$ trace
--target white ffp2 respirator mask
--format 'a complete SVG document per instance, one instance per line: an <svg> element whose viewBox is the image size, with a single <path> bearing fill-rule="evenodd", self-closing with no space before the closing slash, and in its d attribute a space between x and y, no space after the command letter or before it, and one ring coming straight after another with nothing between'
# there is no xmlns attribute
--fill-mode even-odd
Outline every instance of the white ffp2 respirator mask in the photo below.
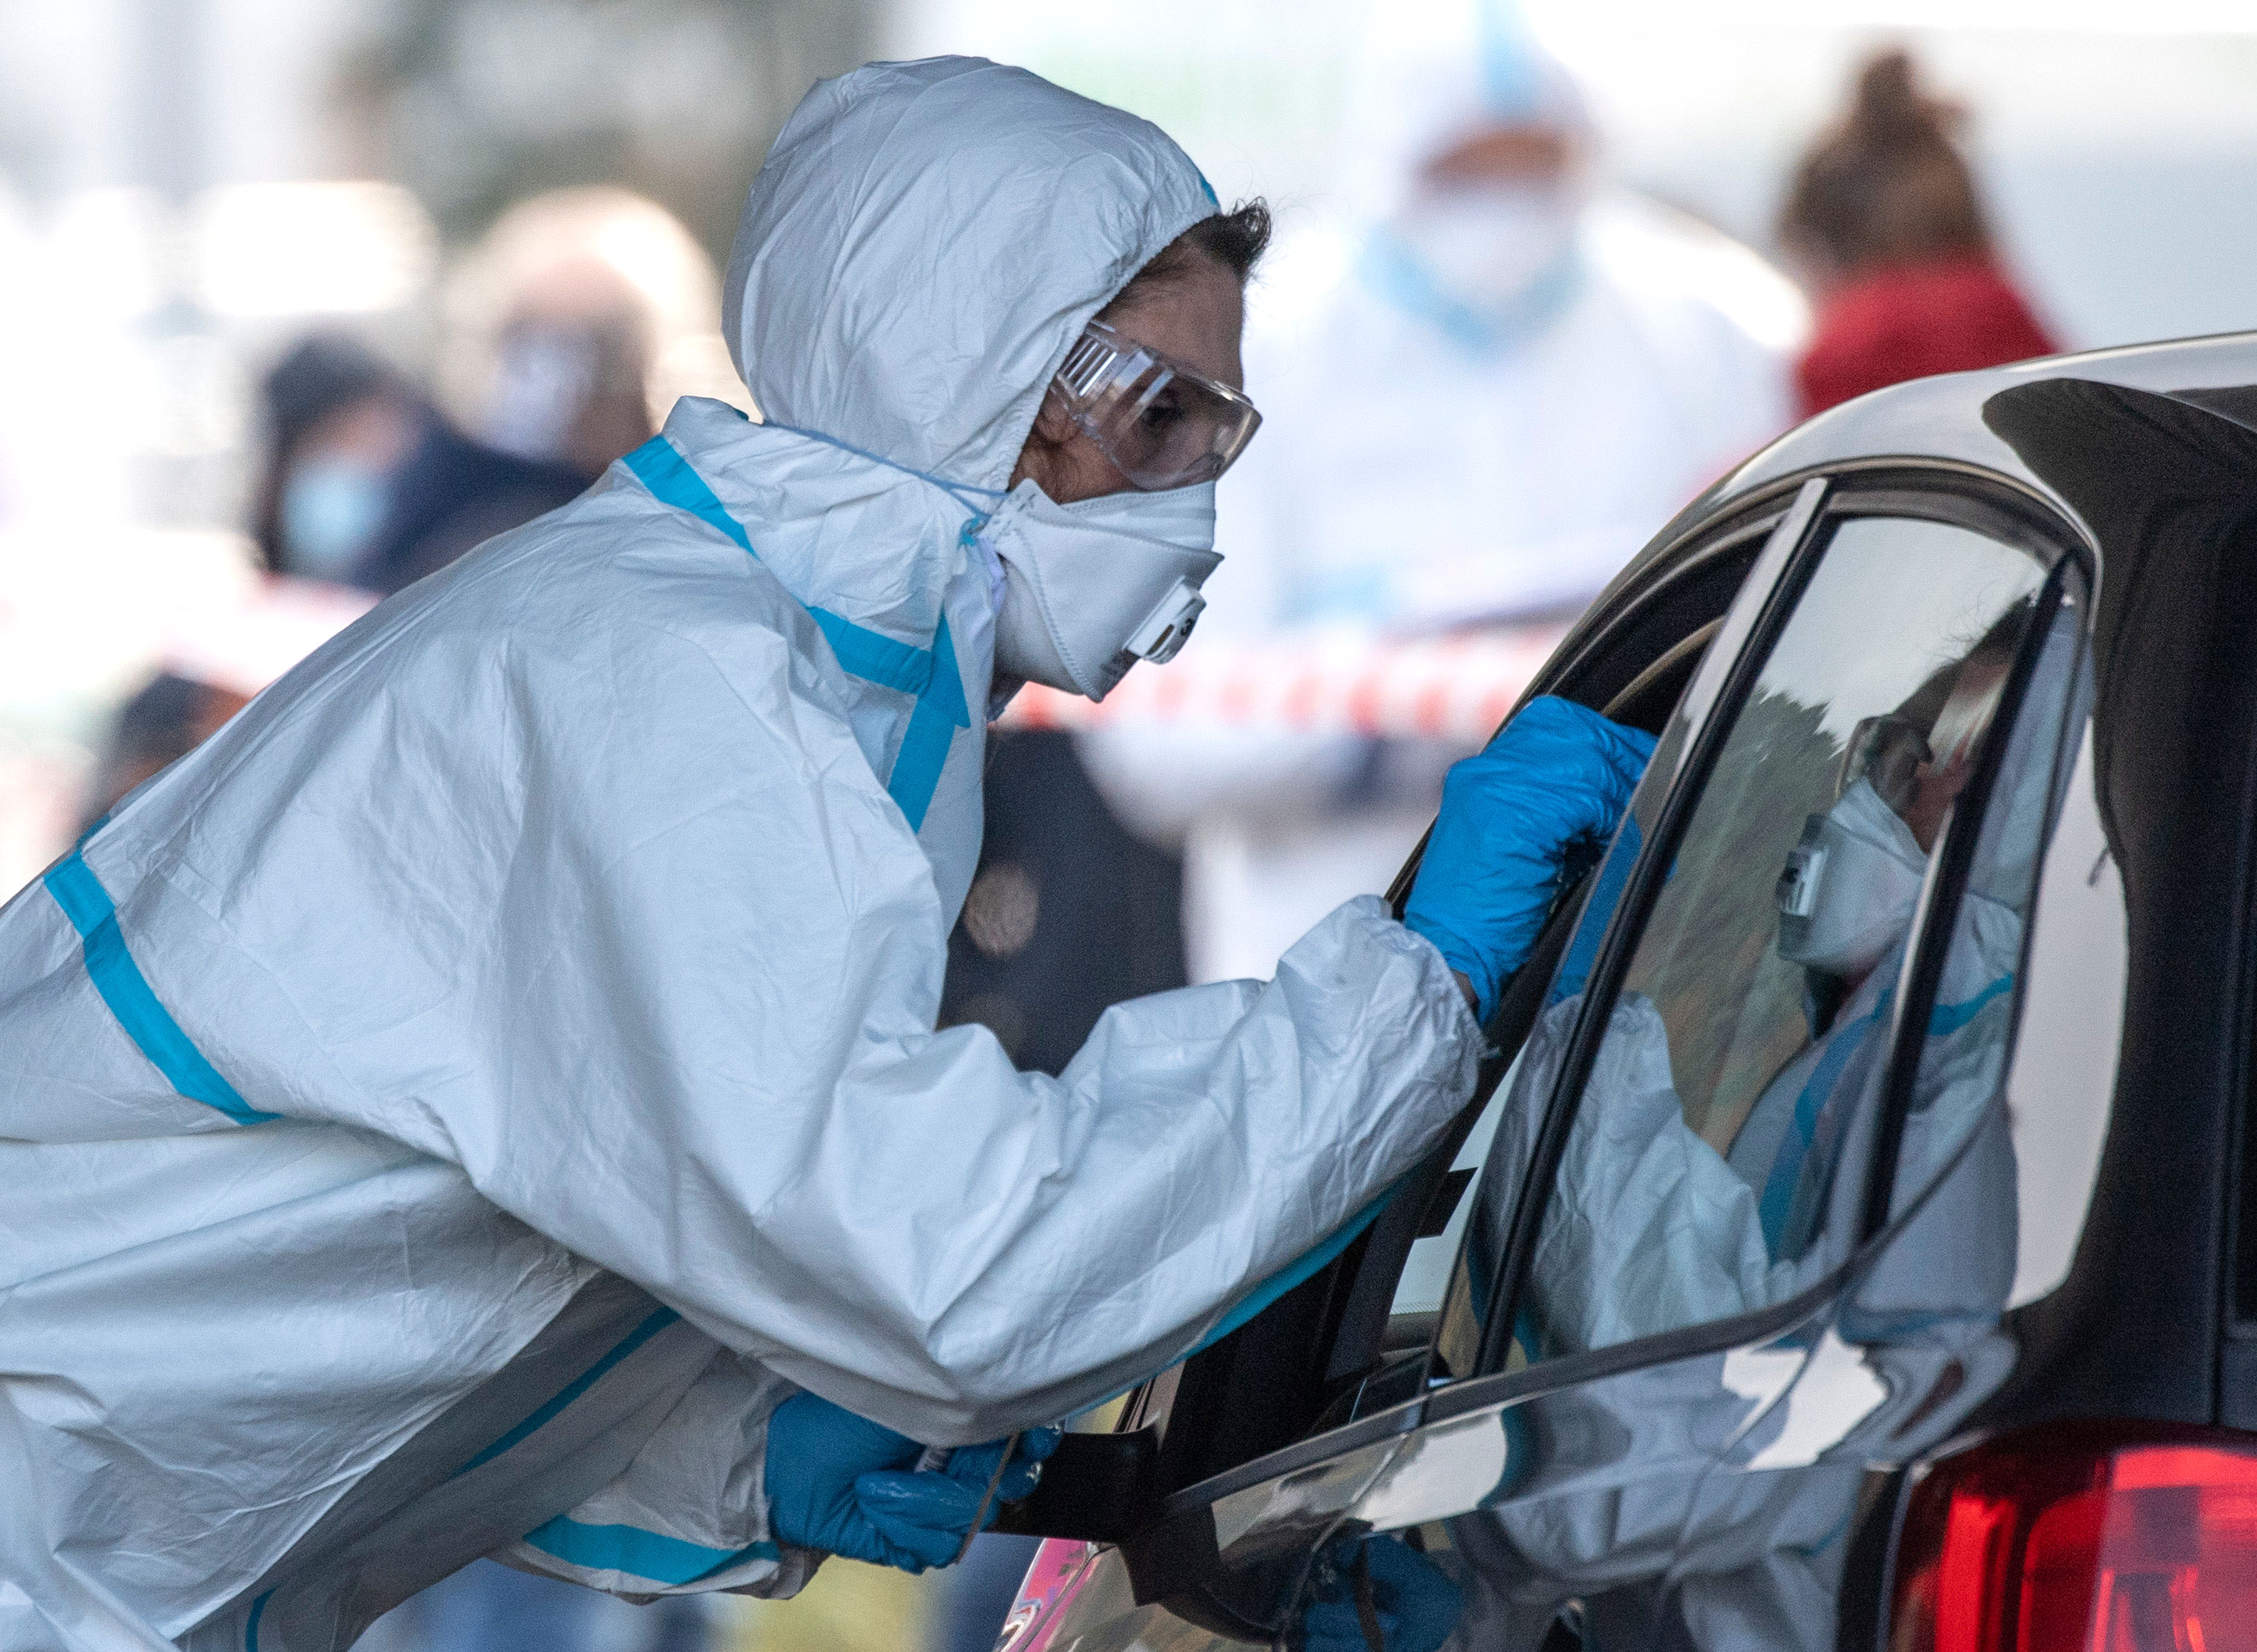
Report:
<svg viewBox="0 0 2257 1652"><path fill-rule="evenodd" d="M1213 482L1157 492L1122 492L1059 506L1028 479L1013 491L980 530L980 537L1006 568L1001 604L996 622L996 672L1101 700L1139 657L1163 663L1178 651L1206 605L1199 589L1221 558L1213 549L1214 510Z"/></svg>
<svg viewBox="0 0 2257 1652"><path fill-rule="evenodd" d="M1417 201L1396 218L1394 231L1444 294L1486 316L1512 316L1526 303L1534 289L1555 271L1574 241L1579 202L1567 189L1551 187L1524 186L1461 191Z"/></svg>
<svg viewBox="0 0 2257 1652"><path fill-rule="evenodd" d="M1864 778L1859 778L1824 815L1812 815L1778 883L1779 953L1784 961L1846 979L1862 977L1907 932L1927 869L1927 860L1908 827Z"/></svg>

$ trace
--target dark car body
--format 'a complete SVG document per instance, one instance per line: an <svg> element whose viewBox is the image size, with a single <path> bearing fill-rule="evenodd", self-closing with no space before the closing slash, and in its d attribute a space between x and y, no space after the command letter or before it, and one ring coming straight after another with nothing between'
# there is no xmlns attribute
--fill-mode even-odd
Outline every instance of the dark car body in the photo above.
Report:
<svg viewBox="0 0 2257 1652"><path fill-rule="evenodd" d="M1114 1435L1073 1437L1013 1524L1050 1537L1004 1633L1009 1652L1244 1643L1355 1648L2205 1647L2256 1644L2257 1209L2247 1217L2253 785L2257 748L2257 334L2096 353L1910 384L1852 402L1794 430L1689 506L1590 607L1533 684L1656 733L1661 742L1621 833L1574 875L1532 959L1501 996L1479 1092L1450 1136L1334 1266L1134 1396Z"/></svg>

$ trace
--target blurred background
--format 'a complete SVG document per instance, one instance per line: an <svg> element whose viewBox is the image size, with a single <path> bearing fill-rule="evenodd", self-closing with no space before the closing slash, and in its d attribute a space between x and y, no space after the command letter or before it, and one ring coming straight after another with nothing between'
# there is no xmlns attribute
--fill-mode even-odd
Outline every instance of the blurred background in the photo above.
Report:
<svg viewBox="0 0 2257 1652"><path fill-rule="evenodd" d="M1226 200L1267 198L1278 241L1250 296L1249 391L1270 421L1222 494L1224 565L1207 624L1170 675L1137 674L1098 717L1038 693L1022 698L990 775L990 847L953 947L945 1019L985 1022L1026 1066L1058 1067L1107 1002L1185 980L1267 971L1299 928L1346 894L1380 887L1425 819L1446 762L1477 743L1569 614L1684 500L1801 415L1910 372L2257 324L2257 13L2232 0L0 0L0 892L18 888L99 813L380 597L574 493L691 394L748 403L719 334L719 277L745 188L773 135L810 82L871 58L964 51L1016 62L1157 121L1183 143ZM835 1563L796 1602L622 1606L480 1565L386 1620L386 1648L986 1648L1027 1551L994 1541L972 1569L923 1581Z"/></svg>

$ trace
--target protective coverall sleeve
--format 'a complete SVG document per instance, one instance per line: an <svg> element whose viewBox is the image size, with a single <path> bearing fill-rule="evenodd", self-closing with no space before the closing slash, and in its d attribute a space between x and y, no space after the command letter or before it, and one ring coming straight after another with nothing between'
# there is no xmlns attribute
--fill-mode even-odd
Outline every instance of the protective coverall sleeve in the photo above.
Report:
<svg viewBox="0 0 2257 1652"><path fill-rule="evenodd" d="M668 1593L723 1591L767 1597L789 1597L812 1578L823 1555L775 1540L762 1471L774 1414L795 1392L789 1383L727 1350L716 1350L711 1360L622 1473L594 1495L497 1553L494 1557L515 1567L639 1599Z"/></svg>
<svg viewBox="0 0 2257 1652"><path fill-rule="evenodd" d="M1417 1161L1469 1093L1481 1038L1440 956L1369 898L1348 904L1293 948L1271 982L1219 982L1115 1008L1061 1078L1019 1072L984 1027L935 1028L948 925L930 867L789 630L710 620L718 594L690 586L680 605L612 625L614 660L521 621L485 717L424 727L391 717L355 772L301 781L293 811L267 830L268 854L302 858L345 910L382 911L414 947L386 954L385 973L299 944L304 909L283 891L236 903L224 932L253 963L228 989L320 1026L335 1077L293 1103L459 1163L485 1196L588 1260L642 1286L721 1343L796 1384L929 1444L969 1444L1060 1417L1178 1358L1246 1287L1305 1252ZM350 809L364 819L357 842L471 842L476 854L413 869L336 851L325 821ZM445 789L431 783L435 749L449 770L499 770L507 785ZM459 684L463 663L434 648L412 663ZM183 932L181 946L211 975L214 943Z"/></svg>

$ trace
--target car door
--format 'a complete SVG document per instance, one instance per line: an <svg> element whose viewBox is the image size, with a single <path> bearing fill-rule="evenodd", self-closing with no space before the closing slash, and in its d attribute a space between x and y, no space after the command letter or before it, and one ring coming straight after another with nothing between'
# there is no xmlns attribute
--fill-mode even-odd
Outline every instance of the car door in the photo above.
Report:
<svg viewBox="0 0 2257 1652"><path fill-rule="evenodd" d="M1298 1287L1231 1336L1132 1395L1117 1434L1100 1441L1073 1436L1034 1500L1005 1514L1006 1527L1051 1535L1006 1626L1003 1643L1022 1651L1077 1641L1084 1652L1138 1641L1174 1646L1271 1639L1299 1588L1300 1574L1347 1503L1385 1464L1402 1429L1416 1421L1433 1336L1472 1203L1467 1188L1482 1164L1506 1060L1542 1006L1541 990L1574 928L1574 897L1561 901L1518 990L1508 993L1489 1030L1498 1047L1456 1130L1400 1192L1372 1230L1324 1273ZM1598 603L1547 666L1539 686L1574 695L1658 733L1715 636L1725 611L1794 500L1789 493L1720 513L1652 552Z"/></svg>
<svg viewBox="0 0 2257 1652"><path fill-rule="evenodd" d="M1793 546L1782 528L1724 628L1750 641L1735 660L1713 652L1659 749L1505 1095L1429 1375L1470 1379L1436 1391L1394 1457L1349 1511L1296 1612L1305 1620L1396 1622L1390 1643L1412 1646L1439 1629L1480 1646L1833 1646L1838 1591L1878 1443L1903 1457L1963 1418L2012 1365L1998 1326L2015 1271L2013 1166L2003 1094L2034 883L2082 705L2084 575L2065 525L1962 479L1895 476L1838 484Z"/></svg>
<svg viewBox="0 0 2257 1652"><path fill-rule="evenodd" d="M1125 1554L1127 1598L1218 1636L1425 1648L1451 1635L1487 1646L1733 1644L1719 1600L1758 1602L1753 1575L1779 1570L1790 1644L1818 1644L1816 1609L1848 1538L1834 1488L1772 1508L1770 1535L1719 1489L1722 1471L1762 1468L1782 1432L1842 1383L1845 1294L1949 1167L1969 1162L1969 1123L1989 1104L2016 1000L2012 968L1973 980L2013 947L2013 903L1986 899L1980 946L1961 935L1984 810L2014 729L2041 728L2018 770L2047 805L2014 813L2018 844L2043 831L2075 659L2077 565L2059 526L2020 499L1951 479L1887 474L1809 483L1775 506L1730 608L1661 645L1607 703L1625 711L1657 670L1676 708L1622 831L1499 1008L1513 1067L1439 1166L1405 1259L1376 1242L1327 1288L1350 1298L1313 1343L1337 1391L1315 1436L1176 1492ZM1247 1406L1186 1371L1145 1396L1176 1441L1246 1431ZM1949 1360L1928 1360L1927 1384L1865 1414L1942 1418L1964 1411L1935 1399ZM1356 1288L1370 1297L1376 1260L1389 1290L1374 1359L1358 1368ZM1979 1266L1954 1308L1971 1348L1999 1308ZM2033 698L2042 640L2068 635L2069 660ZM1095 1606L1056 1613L1054 1627L1113 1638ZM1850 871L1826 905L1807 905L1827 859ZM1419 1250L1462 1233L1446 1279ZM1982 1035L1937 1044L1937 1015ZM1934 1094L1949 1091L1949 1130L1934 1129Z"/></svg>

